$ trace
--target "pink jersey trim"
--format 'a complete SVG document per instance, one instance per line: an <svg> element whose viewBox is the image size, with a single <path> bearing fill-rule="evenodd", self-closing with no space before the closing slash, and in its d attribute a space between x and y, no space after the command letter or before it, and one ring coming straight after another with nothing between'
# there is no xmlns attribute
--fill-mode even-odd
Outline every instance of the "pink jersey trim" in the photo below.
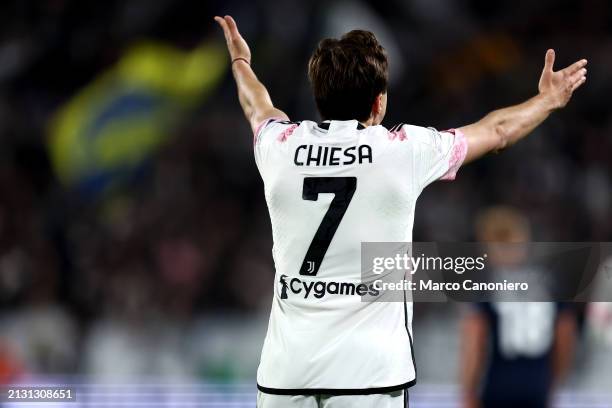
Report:
<svg viewBox="0 0 612 408"><path fill-rule="evenodd" d="M447 172L439 180L454 180L459 169L466 157L468 148L467 141L464 135L460 130L456 129L450 129L444 132L450 133L454 135L454 142L449 160L449 168Z"/></svg>
<svg viewBox="0 0 612 408"><path fill-rule="evenodd" d="M276 121L276 120L280 121L285 120L285 118L279 117L270 117L260 122L257 126L254 131L254 145L261 130L261 129L272 121Z"/></svg>
<svg viewBox="0 0 612 408"><path fill-rule="evenodd" d="M407 137L404 126L401 126L398 130L390 131L388 132L388 136L390 140L393 140L398 139L399 141L403 141L407 139Z"/></svg>
<svg viewBox="0 0 612 408"><path fill-rule="evenodd" d="M278 136L277 140L280 142L284 142L288 139L287 138L291 136L294 131L298 126L297 124L293 124L287 128Z"/></svg>

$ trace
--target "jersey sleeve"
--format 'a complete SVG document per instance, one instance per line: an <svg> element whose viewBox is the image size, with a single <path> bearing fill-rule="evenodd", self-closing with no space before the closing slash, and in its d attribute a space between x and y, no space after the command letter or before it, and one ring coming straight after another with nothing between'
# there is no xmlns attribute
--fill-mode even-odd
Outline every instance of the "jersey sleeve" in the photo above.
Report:
<svg viewBox="0 0 612 408"><path fill-rule="evenodd" d="M273 161L272 154L274 156L275 146L278 146L288 138L298 125L282 118L272 117L261 122L254 131L254 154L256 164L262 176L269 162Z"/></svg>
<svg viewBox="0 0 612 408"><path fill-rule="evenodd" d="M438 131L433 128L418 128L419 131L406 130L412 134L407 137L413 140L412 146L414 165L421 188L425 187L429 184L437 180L454 180L458 170L465 158L467 153L467 142L465 137L461 131L457 129L453 129L445 131Z"/></svg>

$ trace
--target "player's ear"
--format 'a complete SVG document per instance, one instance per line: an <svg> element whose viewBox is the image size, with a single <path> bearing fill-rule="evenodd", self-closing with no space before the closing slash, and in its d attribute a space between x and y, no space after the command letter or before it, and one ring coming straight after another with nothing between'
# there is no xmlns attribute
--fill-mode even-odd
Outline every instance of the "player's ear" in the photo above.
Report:
<svg viewBox="0 0 612 408"><path fill-rule="evenodd" d="M372 106L372 111L371 109L372 117L376 118L380 113L382 110L382 93L377 95Z"/></svg>

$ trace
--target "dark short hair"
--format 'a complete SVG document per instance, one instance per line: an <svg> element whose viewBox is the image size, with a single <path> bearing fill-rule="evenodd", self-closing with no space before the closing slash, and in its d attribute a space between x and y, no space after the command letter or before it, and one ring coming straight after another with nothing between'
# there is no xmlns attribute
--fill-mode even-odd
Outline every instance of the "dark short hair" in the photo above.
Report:
<svg viewBox="0 0 612 408"><path fill-rule="evenodd" d="M328 38L321 41L311 57L308 66L308 74L314 95L317 107L324 120L347 120L356 119L364 122L369 118L372 106L377 95L386 92L388 83L388 63L386 53L372 32L363 30L354 30L345 34L339 39Z"/></svg>

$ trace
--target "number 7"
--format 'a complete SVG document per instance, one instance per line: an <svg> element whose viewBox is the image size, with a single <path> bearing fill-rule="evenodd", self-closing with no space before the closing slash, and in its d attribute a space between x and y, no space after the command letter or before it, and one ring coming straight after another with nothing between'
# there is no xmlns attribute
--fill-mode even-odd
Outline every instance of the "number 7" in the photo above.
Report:
<svg viewBox="0 0 612 408"><path fill-rule="evenodd" d="M300 269L300 275L316 276L320 266L327 251L334 235L351 201L357 186L357 177L306 177L304 180L302 197L304 200L317 201L319 193L333 193L334 197L314 236L305 256Z"/></svg>

